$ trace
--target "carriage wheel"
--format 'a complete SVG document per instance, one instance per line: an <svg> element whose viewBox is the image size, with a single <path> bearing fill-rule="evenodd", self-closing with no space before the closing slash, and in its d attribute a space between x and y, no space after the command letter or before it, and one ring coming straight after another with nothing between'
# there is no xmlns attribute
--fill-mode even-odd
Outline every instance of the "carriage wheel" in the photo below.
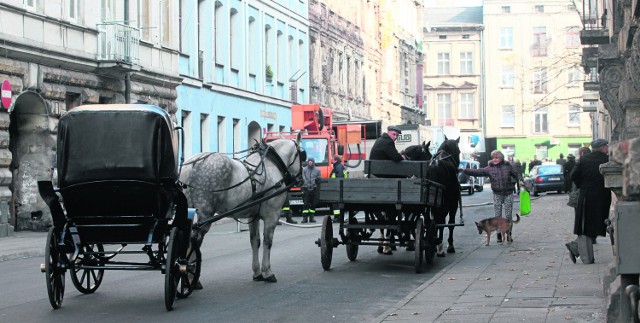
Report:
<svg viewBox="0 0 640 323"><path fill-rule="evenodd" d="M426 226L427 227L425 239L425 247L424 245L425 253L425 259L426 263L430 265L434 263L434 259L436 254L436 245L435 243L437 231L436 230L435 223L433 220L429 220Z"/></svg>
<svg viewBox="0 0 640 323"><path fill-rule="evenodd" d="M358 229L347 229L347 233L346 235L347 239L346 248L347 256L350 261L355 261L357 257L359 248L358 233ZM354 217L349 217L349 224L357 224L358 220Z"/></svg>
<svg viewBox="0 0 640 323"><path fill-rule="evenodd" d="M193 291L199 279L200 274L201 270L201 263L202 261L200 248L195 246L193 241L191 241L186 255L184 270L182 273L180 281L180 285L177 291L177 297L180 299L188 297Z"/></svg>
<svg viewBox="0 0 640 323"><path fill-rule="evenodd" d="M178 254L180 237L180 232L177 227L173 227L170 232L167 248L165 274L165 305L167 310L171 310L173 306L177 293L177 287L180 280L180 272L178 260Z"/></svg>
<svg viewBox="0 0 640 323"><path fill-rule="evenodd" d="M325 215L323 222L321 236L320 240L321 254L321 260L322 266L324 270L329 270L331 265L333 249L333 235L332 220L330 215Z"/></svg>
<svg viewBox="0 0 640 323"><path fill-rule="evenodd" d="M424 240L426 235L425 233L423 217L419 216L416 220L415 235L415 241L414 239L415 247L415 265L414 263L416 273L422 273L422 267L424 256L424 244L425 246Z"/></svg>
<svg viewBox="0 0 640 323"><path fill-rule="evenodd" d="M104 273L104 269L79 269L75 268L76 265L87 266L97 266L104 267L104 261L100 258L104 253L104 249L102 244L90 244L82 247L82 251L78 255L70 272L70 276L73 283L77 290L85 294L90 294L95 292L101 284ZM92 254L97 251L99 254Z"/></svg>
<svg viewBox="0 0 640 323"><path fill-rule="evenodd" d="M56 309L61 307L64 295L65 285L65 270L62 264L62 254L58 248L58 233L53 226L48 232L47 243L45 251L45 270L47 289L49 300L52 307Z"/></svg>

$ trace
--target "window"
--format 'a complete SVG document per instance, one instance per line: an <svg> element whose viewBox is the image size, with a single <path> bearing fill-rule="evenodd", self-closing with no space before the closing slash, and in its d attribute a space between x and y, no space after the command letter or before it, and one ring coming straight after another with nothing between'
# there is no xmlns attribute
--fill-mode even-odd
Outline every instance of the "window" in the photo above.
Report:
<svg viewBox="0 0 640 323"><path fill-rule="evenodd" d="M547 107L537 107L535 108L534 117L534 132L539 133L548 133L548 120L547 122L548 116L548 111Z"/></svg>
<svg viewBox="0 0 640 323"><path fill-rule="evenodd" d="M502 6L501 8L501 12L504 13L511 13L511 7L509 6Z"/></svg>
<svg viewBox="0 0 640 323"><path fill-rule="evenodd" d="M224 66L224 58L222 54L224 47L224 38L222 34L224 23L224 11L222 5L218 2L216 2L214 10L214 14L215 18L214 21L214 43L215 41L214 50L214 57L216 65Z"/></svg>
<svg viewBox="0 0 640 323"><path fill-rule="evenodd" d="M173 24L172 22L171 5L171 1L162 1L161 16L161 34L162 32L161 44L165 46L171 47L171 29Z"/></svg>
<svg viewBox="0 0 640 323"><path fill-rule="evenodd" d="M502 127L514 127L515 123L515 110L513 105L503 105L502 108Z"/></svg>
<svg viewBox="0 0 640 323"><path fill-rule="evenodd" d="M209 130L209 114L201 114L200 117L200 152L209 151L210 151Z"/></svg>
<svg viewBox="0 0 640 323"><path fill-rule="evenodd" d="M537 159L540 160L546 159L548 156L548 147L545 145L536 145L535 148Z"/></svg>
<svg viewBox="0 0 640 323"><path fill-rule="evenodd" d="M447 36L445 35L439 35L439 39L444 39L442 40L447 39Z"/></svg>
<svg viewBox="0 0 640 323"><path fill-rule="evenodd" d="M460 55L460 74L465 75L471 75L473 74L472 53L473 52L461 52Z"/></svg>
<svg viewBox="0 0 640 323"><path fill-rule="evenodd" d="M151 36L151 31L153 26L151 26L151 19L150 15L151 9L149 2L149 0L141 0L138 4L139 8L138 9L138 28L140 28L142 32L142 39L150 42Z"/></svg>
<svg viewBox="0 0 640 323"><path fill-rule="evenodd" d="M502 27L504 28L500 28L500 41L499 48L502 49L512 49L513 47L513 29L510 27Z"/></svg>
<svg viewBox="0 0 640 323"><path fill-rule="evenodd" d="M30 11L34 11L36 10L37 0L24 0L24 5L26 9Z"/></svg>
<svg viewBox="0 0 640 323"><path fill-rule="evenodd" d="M581 106L577 104L570 104L568 107L568 125L571 126L580 126L580 118Z"/></svg>
<svg viewBox="0 0 640 323"><path fill-rule="evenodd" d="M191 138L192 127L191 126L191 111L181 110L181 122L183 130L183 138ZM185 159L189 157L193 154L192 147L192 140L185 140L182 146L182 155Z"/></svg>
<svg viewBox="0 0 640 323"><path fill-rule="evenodd" d="M532 52L532 56L536 57L540 57L547 56L547 46L546 31L546 27L533 27L533 39Z"/></svg>
<svg viewBox="0 0 640 323"><path fill-rule="evenodd" d="M566 27L566 47L569 48L577 48L581 45L579 33L580 33L580 28L577 26Z"/></svg>
<svg viewBox="0 0 640 323"><path fill-rule="evenodd" d="M73 22L77 22L78 18L78 1L80 0L67 0L66 3L66 11L68 19Z"/></svg>
<svg viewBox="0 0 640 323"><path fill-rule="evenodd" d="M218 116L218 123L217 121L218 129L218 140L217 144L218 146L218 150L216 150L220 153L226 153L226 144L225 146L226 140L226 130L225 117L222 116Z"/></svg>
<svg viewBox="0 0 640 323"><path fill-rule="evenodd" d="M538 94L547 93L547 72L546 67L539 67L541 68L536 68L534 71L533 81L533 85L532 87L533 93Z"/></svg>
<svg viewBox="0 0 640 323"><path fill-rule="evenodd" d="M468 34L463 34L462 37L462 39L470 39L470 35Z"/></svg>
<svg viewBox="0 0 640 323"><path fill-rule="evenodd" d="M573 66L567 70L567 86L572 87L579 86L582 78L582 74L581 70L577 66Z"/></svg>
<svg viewBox="0 0 640 323"><path fill-rule="evenodd" d="M507 88L513 88L514 84L514 70L513 66L503 66L502 69L501 82L501 86Z"/></svg>
<svg viewBox="0 0 640 323"><path fill-rule="evenodd" d="M449 53L438 53L437 56L438 71L438 75L449 75L450 73L450 66Z"/></svg>
<svg viewBox="0 0 640 323"><path fill-rule="evenodd" d="M534 9L535 11L535 12L539 13L543 13L544 11L544 6L542 5L536 5Z"/></svg>
<svg viewBox="0 0 640 323"><path fill-rule="evenodd" d="M575 156L578 156L578 151L580 147L583 147L579 144L568 144L568 154L571 154Z"/></svg>
<svg viewBox="0 0 640 323"><path fill-rule="evenodd" d="M460 98L460 118L463 119L474 119L475 115L474 100L474 94L472 93L461 93Z"/></svg>
<svg viewBox="0 0 640 323"><path fill-rule="evenodd" d="M229 52L230 68L234 70L238 71L240 67L240 60L237 56L239 55L240 51L240 39L239 35L241 31L240 24L240 18L237 10L233 8L230 12L229 21L230 21L229 36Z"/></svg>
<svg viewBox="0 0 640 323"><path fill-rule="evenodd" d="M502 152L505 156L506 158L515 156L515 145L511 144L503 144L502 147Z"/></svg>
<svg viewBox="0 0 640 323"><path fill-rule="evenodd" d="M444 125L453 126L453 122L451 110L451 94L438 94L437 97L438 113L439 125Z"/></svg>

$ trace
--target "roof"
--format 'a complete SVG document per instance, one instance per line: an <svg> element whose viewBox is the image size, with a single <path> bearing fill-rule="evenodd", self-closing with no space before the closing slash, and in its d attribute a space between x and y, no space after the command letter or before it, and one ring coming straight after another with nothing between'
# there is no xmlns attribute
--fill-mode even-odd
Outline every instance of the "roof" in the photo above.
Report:
<svg viewBox="0 0 640 323"><path fill-rule="evenodd" d="M424 20L425 26L435 27L440 26L444 27L449 26L479 25L483 24L483 9L482 5L477 7L462 7L440 8L425 8Z"/></svg>

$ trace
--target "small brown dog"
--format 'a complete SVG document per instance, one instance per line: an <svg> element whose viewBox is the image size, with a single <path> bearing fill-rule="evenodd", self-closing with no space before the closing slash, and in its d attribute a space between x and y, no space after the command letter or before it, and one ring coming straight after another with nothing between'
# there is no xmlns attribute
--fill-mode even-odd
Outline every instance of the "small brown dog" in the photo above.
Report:
<svg viewBox="0 0 640 323"><path fill-rule="evenodd" d="M491 233L494 231L498 231L502 234L503 240L505 240L509 243L513 242L511 235L513 224L519 222L520 218L519 214L515 214L516 220L512 221L505 218L500 217L496 217L485 219L475 223L477 227L479 234L486 232L487 236L487 240L486 245L489 245Z"/></svg>

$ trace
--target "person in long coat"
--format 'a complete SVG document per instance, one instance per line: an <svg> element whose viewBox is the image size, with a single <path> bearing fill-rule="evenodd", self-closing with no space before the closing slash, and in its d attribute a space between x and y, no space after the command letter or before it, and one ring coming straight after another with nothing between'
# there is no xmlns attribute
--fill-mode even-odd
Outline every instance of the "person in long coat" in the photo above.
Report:
<svg viewBox="0 0 640 323"><path fill-rule="evenodd" d="M569 154L567 157L567 162L564 164L563 173L565 180L565 189L566 193L571 191L572 183L570 176L572 171L576 164L575 156L573 154Z"/></svg>
<svg viewBox="0 0 640 323"><path fill-rule="evenodd" d="M604 139L597 139L591 142L592 152L582 157L574 168L571 174L571 179L579 189L578 203L575 214L574 230L572 231L579 237L575 240L566 244L569 251L571 260L575 263L576 257L580 257L583 263L590 264L594 262L593 248L592 246L597 236L606 236L606 226L604 221L608 218L611 201L611 191L604 186L604 179L599 169L600 165L608 162L608 141Z"/></svg>

